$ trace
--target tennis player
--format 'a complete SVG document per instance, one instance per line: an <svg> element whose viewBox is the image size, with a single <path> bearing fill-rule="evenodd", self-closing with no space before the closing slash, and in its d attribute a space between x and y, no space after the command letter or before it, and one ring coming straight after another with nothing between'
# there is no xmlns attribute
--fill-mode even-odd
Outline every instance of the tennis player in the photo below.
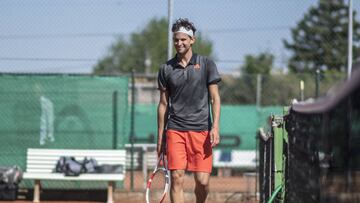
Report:
<svg viewBox="0 0 360 203"><path fill-rule="evenodd" d="M160 91L160 99L158 107L158 137L157 146L158 154L166 150L168 162L168 167L171 172L171 183L170 198L172 203L184 203L183 187L185 171L194 172L196 202L201 203L205 202L209 191L209 184L210 174L212 170L212 148L218 144L220 139L219 134L220 98L217 85L221 80L215 63L207 57L193 53L192 47L196 40L195 35L196 28L189 20L180 18L172 25L173 39L173 43L177 53L174 57L162 65L158 73L158 87ZM166 137L166 147L162 140ZM211 121L210 110L212 114L212 119Z"/></svg>

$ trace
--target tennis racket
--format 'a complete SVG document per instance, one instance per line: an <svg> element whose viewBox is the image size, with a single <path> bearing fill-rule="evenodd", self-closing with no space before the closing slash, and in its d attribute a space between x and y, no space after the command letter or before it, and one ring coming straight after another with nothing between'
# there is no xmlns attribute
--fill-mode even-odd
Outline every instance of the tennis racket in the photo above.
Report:
<svg viewBox="0 0 360 203"><path fill-rule="evenodd" d="M170 185L170 180L169 173L170 173L167 167L167 162L165 158L163 153L161 153L157 161L157 164L147 183L146 194L146 203L162 203L164 200L169 189Z"/></svg>

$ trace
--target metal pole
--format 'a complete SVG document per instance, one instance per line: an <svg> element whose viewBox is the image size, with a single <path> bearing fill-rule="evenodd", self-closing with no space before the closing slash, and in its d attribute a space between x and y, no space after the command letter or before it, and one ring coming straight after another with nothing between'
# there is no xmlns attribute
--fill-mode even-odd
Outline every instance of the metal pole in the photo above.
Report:
<svg viewBox="0 0 360 203"><path fill-rule="evenodd" d="M353 13L352 4L352 0L349 0L349 16L348 33L348 64L347 70L348 72L347 77L349 80L351 76L352 66L352 61L353 53L352 49L353 45Z"/></svg>
<svg viewBox="0 0 360 203"><path fill-rule="evenodd" d="M172 20L173 22L172 16L173 4L173 0L168 0L168 45L167 54L167 58L169 61L172 57L172 29L171 31L172 25Z"/></svg>
<svg viewBox="0 0 360 203"><path fill-rule="evenodd" d="M315 97L318 98L319 96L320 81L320 70L318 69L316 69L316 73L315 84Z"/></svg>
<svg viewBox="0 0 360 203"><path fill-rule="evenodd" d="M256 104L257 110L260 110L261 106L261 94L262 88L261 86L262 76L261 74L257 74L257 83L256 98Z"/></svg>
<svg viewBox="0 0 360 203"><path fill-rule="evenodd" d="M117 107L118 91L114 91L113 94L113 149L116 149L117 147L117 122L118 124L117 119Z"/></svg>
<svg viewBox="0 0 360 203"><path fill-rule="evenodd" d="M300 82L300 100L303 101L304 101L304 82L302 79Z"/></svg>
<svg viewBox="0 0 360 203"><path fill-rule="evenodd" d="M351 77L352 67L352 61L353 53L352 49L353 43L353 9L352 0L349 0L349 14L348 35L348 72L347 77L348 81ZM352 184L350 164L349 156L350 154L349 150L350 142L349 144L350 138L351 129L350 125L347 129L346 138L348 140L346 148L348 149L348 155L345 159L345 163L347 164L347 172L346 187L346 191L349 192L351 184ZM347 123L351 123L352 117L352 109L351 100L349 97L348 102L347 111Z"/></svg>
<svg viewBox="0 0 360 203"><path fill-rule="evenodd" d="M130 152L130 176L131 174L130 181L130 185L131 191L134 191L134 135L135 137L134 128L134 122L135 116L134 118L135 112L134 113L135 103L135 74L133 69L132 71L131 78L131 111L130 136L130 141L131 145Z"/></svg>
<svg viewBox="0 0 360 203"><path fill-rule="evenodd" d="M275 188L273 192L271 193L276 193L278 187L283 187L285 186L284 181L285 183L285 177L284 169L285 171L284 160L284 120L283 116L275 116L272 123L272 126L274 134L273 136L274 142L274 146L273 150L274 156L274 183L273 187ZM283 203L284 201L285 190L282 190L281 193L280 197L279 202ZM272 201L267 201L270 202Z"/></svg>

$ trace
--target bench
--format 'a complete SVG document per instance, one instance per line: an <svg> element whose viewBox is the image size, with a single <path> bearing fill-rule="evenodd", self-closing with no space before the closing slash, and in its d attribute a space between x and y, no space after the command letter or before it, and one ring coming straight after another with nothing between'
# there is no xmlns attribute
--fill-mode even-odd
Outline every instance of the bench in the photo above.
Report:
<svg viewBox="0 0 360 203"><path fill-rule="evenodd" d="M143 185L145 189L147 184L148 170L151 170L155 168L157 163L157 159L156 144L142 143L137 143L132 145L130 144L125 144L126 154L126 169L131 169L131 147L133 147L133 169L136 170L140 170L141 168L143 175L144 179L143 180Z"/></svg>
<svg viewBox="0 0 360 203"><path fill-rule="evenodd" d="M107 193L107 203L113 203L113 192L115 185L115 181L124 181L125 171L126 151L121 149L109 150L69 149L35 149L29 148L27 151L26 166L26 170L23 175L23 179L29 179L34 180L34 197L33 202L40 202L40 188L41 180L54 180L77 181L104 181L108 182ZM104 164L123 165L124 167L123 173L110 174L98 173L85 173L78 176L65 176L61 173L54 173L53 171L58 160L62 156L73 156L78 160L82 160L86 157L93 158L97 161L99 165Z"/></svg>
<svg viewBox="0 0 360 203"><path fill-rule="evenodd" d="M145 170L154 169L157 163L157 159L156 144L142 143L137 143L132 145L134 150L133 153L133 168L136 169L140 169ZM125 144L126 154L126 168L129 169L131 168L131 144Z"/></svg>
<svg viewBox="0 0 360 203"><path fill-rule="evenodd" d="M214 150L213 153L213 167L218 169L219 173L218 175L221 176L229 176L231 169L244 169L256 171L256 151L254 150L236 150L226 151L218 150Z"/></svg>

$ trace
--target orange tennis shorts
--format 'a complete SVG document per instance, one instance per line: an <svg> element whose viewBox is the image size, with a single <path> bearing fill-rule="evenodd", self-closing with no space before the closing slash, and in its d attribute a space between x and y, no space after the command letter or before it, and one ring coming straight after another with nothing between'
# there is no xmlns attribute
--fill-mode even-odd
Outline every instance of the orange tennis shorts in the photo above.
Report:
<svg viewBox="0 0 360 203"><path fill-rule="evenodd" d="M166 133L167 152L168 168L171 170L184 170L196 172L204 172L211 173L212 169L212 149L210 141L210 136L208 131L187 131L167 130Z"/></svg>

